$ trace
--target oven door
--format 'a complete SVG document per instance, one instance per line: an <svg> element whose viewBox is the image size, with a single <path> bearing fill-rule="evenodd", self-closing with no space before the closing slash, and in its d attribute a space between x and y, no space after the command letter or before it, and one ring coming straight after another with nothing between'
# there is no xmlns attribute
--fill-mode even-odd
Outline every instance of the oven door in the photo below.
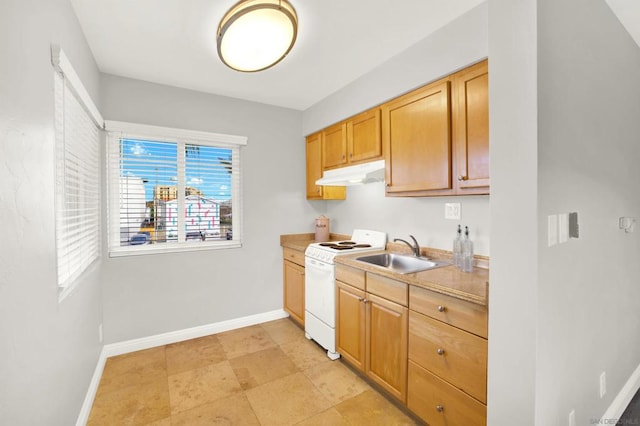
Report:
<svg viewBox="0 0 640 426"><path fill-rule="evenodd" d="M305 310L320 320L331 328L335 328L335 274L334 265L323 262L309 257L305 257Z"/></svg>

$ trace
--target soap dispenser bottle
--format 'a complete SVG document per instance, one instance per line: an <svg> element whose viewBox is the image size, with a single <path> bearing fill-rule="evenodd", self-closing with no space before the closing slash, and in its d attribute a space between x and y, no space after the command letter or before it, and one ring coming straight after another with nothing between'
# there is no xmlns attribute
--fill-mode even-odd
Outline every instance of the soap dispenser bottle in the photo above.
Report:
<svg viewBox="0 0 640 426"><path fill-rule="evenodd" d="M473 242L469 238L469 231L468 226L465 226L465 237L462 243L462 268L461 268L463 272L473 272Z"/></svg>
<svg viewBox="0 0 640 426"><path fill-rule="evenodd" d="M462 266L462 241L463 243L461 225L458 225L457 233L456 237L453 242L453 264L461 269Z"/></svg>

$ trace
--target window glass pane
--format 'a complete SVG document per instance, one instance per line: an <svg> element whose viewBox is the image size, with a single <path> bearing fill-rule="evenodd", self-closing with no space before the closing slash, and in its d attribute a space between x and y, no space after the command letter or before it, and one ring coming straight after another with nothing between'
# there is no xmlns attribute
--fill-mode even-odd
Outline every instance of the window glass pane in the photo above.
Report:
<svg viewBox="0 0 640 426"><path fill-rule="evenodd" d="M192 144L185 144L185 240L190 241L202 241L232 239L232 217L231 204L232 184L231 180L232 174L231 162L232 154L232 149Z"/></svg>
<svg viewBox="0 0 640 426"><path fill-rule="evenodd" d="M178 172L176 143L131 139L120 139L120 246L143 245L154 243L165 243L172 240L177 240L177 227L169 227L172 217L166 215L171 213L167 208L168 203L175 203L177 198L177 180Z"/></svg>

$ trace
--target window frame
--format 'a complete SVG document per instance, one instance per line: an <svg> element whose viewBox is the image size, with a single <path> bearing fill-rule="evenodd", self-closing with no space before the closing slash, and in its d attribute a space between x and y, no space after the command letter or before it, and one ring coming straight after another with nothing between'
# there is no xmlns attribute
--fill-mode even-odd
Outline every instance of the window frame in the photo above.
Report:
<svg viewBox="0 0 640 426"><path fill-rule="evenodd" d="M226 249L242 247L243 229L242 201L243 197L242 184L241 148L247 145L248 138L244 136L231 135L200 131L107 120L104 125L107 134L106 153L107 193L108 252L110 257L114 257ZM181 147L190 144L232 149L232 179L231 198L233 217L233 239L217 241L181 241L180 236L176 242L131 246L120 246L120 167L111 160L119 158L119 143L121 139L135 139L179 144L177 164L186 160L180 153ZM186 196L182 194L178 199L178 210L181 211ZM179 181L185 179L186 174L177 176Z"/></svg>

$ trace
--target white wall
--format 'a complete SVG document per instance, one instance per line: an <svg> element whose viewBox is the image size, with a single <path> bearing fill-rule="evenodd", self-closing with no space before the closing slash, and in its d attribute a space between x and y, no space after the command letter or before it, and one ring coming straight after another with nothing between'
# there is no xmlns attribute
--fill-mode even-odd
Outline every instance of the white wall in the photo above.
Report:
<svg viewBox="0 0 640 426"><path fill-rule="evenodd" d="M282 308L282 253L279 241L280 234L313 232L314 219L324 208L324 202L308 202L305 198L305 145L301 130L301 112L297 111L103 74L101 83L102 99L101 110L106 119L248 136L248 145L242 152L244 211L244 243L241 249L222 250L106 259L104 269L105 342L110 343L207 324Z"/></svg>
<svg viewBox="0 0 640 426"><path fill-rule="evenodd" d="M102 315L100 279L100 261L82 278L77 288L64 302L58 303L54 219L54 111L53 70L50 57L50 44L57 43L64 49L94 100L98 100L99 73L69 2L65 0L3 0L0 4L0 143L0 221L3 227L0 248L0 425L69 425L75 423L102 346L98 340L98 328Z"/></svg>
<svg viewBox="0 0 640 426"><path fill-rule="evenodd" d="M626 234L618 228L618 217L623 216L640 216L640 142L640 49L621 25L603 0L538 0L538 71L539 126L538 153L539 202L538 233L539 254L537 380L536 404L537 424L566 424L569 411L575 408L577 424L587 424L602 415L640 362L640 232ZM558 246L546 247L546 215L571 211L579 212L580 238ZM599 374L604 371L607 375L607 393L602 400L599 396Z"/></svg>
<svg viewBox="0 0 640 426"><path fill-rule="evenodd" d="M533 425L535 408L536 331L538 280L537 239L537 81L536 0L489 0L489 44L491 172L491 246L488 377L488 425ZM568 423L541 422L545 425L563 425Z"/></svg>
<svg viewBox="0 0 640 426"><path fill-rule="evenodd" d="M487 25L488 8L485 2L342 89L306 110L303 116L303 131L305 135L397 96L484 58L488 55ZM477 254L489 255L489 196L482 196L411 198L386 197L382 183L348 187L346 201L326 201L326 213L331 219L331 231L348 234L356 227L376 229L387 232L389 239L404 238L409 234L415 235L421 245L450 250L458 222L444 219L444 203L449 202L460 202L462 210L461 223L469 226Z"/></svg>

